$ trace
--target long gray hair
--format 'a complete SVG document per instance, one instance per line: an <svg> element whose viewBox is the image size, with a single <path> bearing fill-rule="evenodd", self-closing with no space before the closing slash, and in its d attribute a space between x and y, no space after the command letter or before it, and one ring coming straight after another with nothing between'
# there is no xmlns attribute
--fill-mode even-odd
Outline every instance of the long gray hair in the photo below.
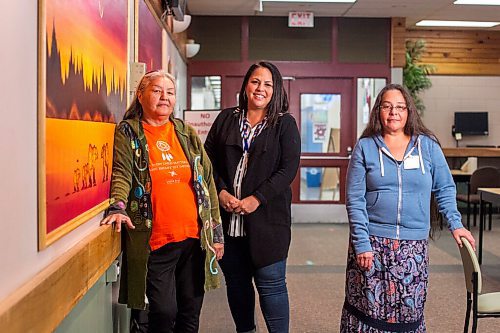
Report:
<svg viewBox="0 0 500 333"><path fill-rule="evenodd" d="M164 78L170 80L173 84L176 92L176 81L174 76L163 70L157 70L146 73L141 79L139 83L135 92L134 97L130 105L126 111L123 119L141 118L143 114L142 106L139 101L138 96L141 93L150 85L152 81L158 78Z"/></svg>

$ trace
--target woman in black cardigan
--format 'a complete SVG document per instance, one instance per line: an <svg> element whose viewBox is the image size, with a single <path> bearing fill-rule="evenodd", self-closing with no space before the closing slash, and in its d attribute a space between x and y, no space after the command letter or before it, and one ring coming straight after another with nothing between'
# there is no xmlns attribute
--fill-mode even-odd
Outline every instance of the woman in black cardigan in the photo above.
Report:
<svg viewBox="0 0 500 333"><path fill-rule="evenodd" d="M286 283L286 263L291 237L291 183L296 175L300 158L300 136L295 120L288 112L288 102L281 75L276 66L268 62L260 62L250 67L244 79L239 96L239 107L223 110L216 119L206 139L205 148L213 164L213 171L218 193L225 236L225 256L220 262L225 277L229 304L237 332L255 332L254 312L255 308L254 280L259 295L261 308L269 332L289 332L289 304Z"/></svg>

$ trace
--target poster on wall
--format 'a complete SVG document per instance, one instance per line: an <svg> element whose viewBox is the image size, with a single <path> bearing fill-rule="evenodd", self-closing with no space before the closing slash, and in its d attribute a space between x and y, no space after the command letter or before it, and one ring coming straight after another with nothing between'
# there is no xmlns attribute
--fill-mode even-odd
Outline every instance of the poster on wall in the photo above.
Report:
<svg viewBox="0 0 500 333"><path fill-rule="evenodd" d="M38 125L39 247L40 251L81 224L104 210L108 204L111 172L114 130L117 122L122 119L126 106L126 84L128 51L128 0L87 0L77 1L55 0L39 0L39 62Z"/></svg>
<svg viewBox="0 0 500 333"><path fill-rule="evenodd" d="M145 1L141 0L135 0L138 14L136 17L136 24L138 32L136 35L138 39L135 44L138 46L138 61L146 64L146 72L161 69L162 67L162 29L156 20Z"/></svg>

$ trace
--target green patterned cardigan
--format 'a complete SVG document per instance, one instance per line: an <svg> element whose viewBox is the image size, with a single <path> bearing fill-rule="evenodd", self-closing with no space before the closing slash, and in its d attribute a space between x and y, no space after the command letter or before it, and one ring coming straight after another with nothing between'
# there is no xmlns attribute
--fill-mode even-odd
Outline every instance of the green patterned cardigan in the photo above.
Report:
<svg viewBox="0 0 500 333"><path fill-rule="evenodd" d="M146 138L140 120L136 118L121 121L115 130L113 163L111 187L111 205L106 214L122 213L129 216L136 229L122 229L122 240L123 260L121 272L119 302L126 304L131 308L146 309L146 286L147 264L150 251L149 242L151 234L153 219L151 204L151 189L152 185L148 167L149 161ZM220 243L224 242L216 188L213 179L211 163L195 130L181 120L171 117L178 138L193 172L193 183L196 195L200 228L201 247L206 251L205 262L205 291L220 287L220 274L217 265L213 243Z"/></svg>

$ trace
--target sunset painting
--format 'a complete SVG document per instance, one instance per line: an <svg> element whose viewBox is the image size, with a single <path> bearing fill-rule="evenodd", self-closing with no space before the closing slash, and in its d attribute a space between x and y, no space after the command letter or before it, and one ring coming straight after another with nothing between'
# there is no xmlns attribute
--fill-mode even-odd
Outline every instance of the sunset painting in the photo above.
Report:
<svg viewBox="0 0 500 333"><path fill-rule="evenodd" d="M40 69L39 164L40 173L39 182L39 204L40 208L39 241L41 250L74 228L102 211L107 206L110 184L113 146L113 136L116 123L122 119L126 106L126 88L128 37L128 0L84 0L78 1L56 0L45 0L40 3L39 58Z"/></svg>
<svg viewBox="0 0 500 333"><path fill-rule="evenodd" d="M153 16L145 2L141 0L135 0L139 2L138 7L138 61L146 64L146 71L158 70L162 68L162 29Z"/></svg>

